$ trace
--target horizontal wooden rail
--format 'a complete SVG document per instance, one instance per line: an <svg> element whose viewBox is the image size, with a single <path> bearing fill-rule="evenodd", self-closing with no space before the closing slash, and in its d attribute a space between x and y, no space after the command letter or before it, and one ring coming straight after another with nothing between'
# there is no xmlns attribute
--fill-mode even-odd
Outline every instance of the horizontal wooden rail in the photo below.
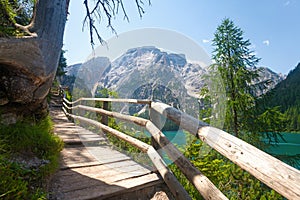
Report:
<svg viewBox="0 0 300 200"><path fill-rule="evenodd" d="M128 115L125 115L120 113L108 111L101 108L95 108L87 106L79 105L72 108L75 109L81 109L83 110L90 111L106 115L110 117L116 118L123 121L134 123L141 126L145 127L148 120L141 118Z"/></svg>
<svg viewBox="0 0 300 200"><path fill-rule="evenodd" d="M300 171L290 166L253 146L219 129L210 126L172 107L162 103L156 102L151 102L151 109L172 120L182 128L187 130L192 134L196 136L223 155L232 161L264 183L288 199L300 199Z"/></svg>
<svg viewBox="0 0 300 200"><path fill-rule="evenodd" d="M187 178L196 188L205 199L228 199L218 188L191 163L167 138L150 120L143 119L138 117L130 116L119 113L103 110L105 109L89 107L89 106L78 105L71 108L76 109L80 109L88 111L92 111L98 113L107 115L111 117L114 117L118 119L137 124L141 126L145 126L149 132L155 140L166 152ZM103 130L106 131L106 129Z"/></svg>
<svg viewBox="0 0 300 200"><path fill-rule="evenodd" d="M188 200L192 198L189 195L182 186L171 171L169 169L161 157L158 153L152 146L145 143L137 139L127 135L123 133L101 123L87 118L71 114L70 114L63 108L64 111L66 115L74 119L97 126L98 127L106 132L111 134L125 141L141 150L142 152L147 153L147 154L167 185L170 190L176 199L184 200ZM76 107L79 108L81 107Z"/></svg>
<svg viewBox="0 0 300 200"><path fill-rule="evenodd" d="M117 102L122 103L139 104L146 104L150 105L152 101L150 100L140 99L142 100L134 99L123 99L107 98L80 98L76 100L72 102L71 102L66 99L64 99L69 105L76 104L82 101L91 101L108 102Z"/></svg>

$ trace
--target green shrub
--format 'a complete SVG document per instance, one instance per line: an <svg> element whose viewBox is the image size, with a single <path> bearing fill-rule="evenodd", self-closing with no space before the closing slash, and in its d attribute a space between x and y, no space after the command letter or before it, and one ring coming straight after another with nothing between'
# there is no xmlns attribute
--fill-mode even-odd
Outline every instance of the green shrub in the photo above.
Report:
<svg viewBox="0 0 300 200"><path fill-rule="evenodd" d="M221 155L216 151L212 149L208 150L208 146L206 147L204 143L196 139L185 151L185 156L206 176L213 182L216 187L230 199L246 199L250 200L255 199L283 199L283 197L279 194L262 183L254 177ZM193 199L202 199L201 195L200 195L196 189L185 177L177 167L173 163L170 167L173 172L178 179Z"/></svg>
<svg viewBox="0 0 300 200"><path fill-rule="evenodd" d="M59 152L63 149L63 142L58 137L53 134L53 126L49 116L39 122L35 123L29 120L17 123L13 125L0 125L0 199L46 199L46 194L43 188L45 185L46 179L57 169L58 165ZM29 159L36 158L44 162L37 167L27 166L23 163L18 161L18 158Z"/></svg>

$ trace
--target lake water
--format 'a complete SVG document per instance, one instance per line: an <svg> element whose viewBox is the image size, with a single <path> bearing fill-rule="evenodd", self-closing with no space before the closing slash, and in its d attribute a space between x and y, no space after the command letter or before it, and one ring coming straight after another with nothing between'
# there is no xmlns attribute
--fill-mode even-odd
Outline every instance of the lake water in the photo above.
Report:
<svg viewBox="0 0 300 200"><path fill-rule="evenodd" d="M300 134L294 133L281 133L284 139L279 138L279 143L274 143L267 149L266 150L267 153L275 155L279 155L281 157L282 161L286 162L296 168L300 170ZM184 148L186 144L186 140L185 133L182 131L164 131L164 133L169 140L174 144ZM290 163L289 160L293 155L293 164ZM167 158L166 161L168 163L170 162Z"/></svg>
<svg viewBox="0 0 300 200"><path fill-rule="evenodd" d="M277 155L295 155L300 154L300 134L294 133L281 133L283 137L284 138L279 137L278 139L279 139L278 143L270 143L273 145L268 149L267 150L268 152L273 153Z"/></svg>
<svg viewBox="0 0 300 200"><path fill-rule="evenodd" d="M270 143L272 144L267 150L266 148L266 152L271 154L280 156L282 161L283 161L291 165L299 170L300 170L300 134L298 133L281 133L283 137L283 138L278 137L280 138L279 139L278 143ZM289 163L292 162L294 163Z"/></svg>

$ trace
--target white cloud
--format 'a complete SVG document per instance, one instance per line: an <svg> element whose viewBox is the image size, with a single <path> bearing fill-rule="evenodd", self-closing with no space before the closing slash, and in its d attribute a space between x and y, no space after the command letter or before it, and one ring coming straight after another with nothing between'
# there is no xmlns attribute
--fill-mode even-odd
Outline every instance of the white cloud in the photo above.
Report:
<svg viewBox="0 0 300 200"><path fill-rule="evenodd" d="M207 39L203 39L202 42L205 43L209 43L211 41Z"/></svg>
<svg viewBox="0 0 300 200"><path fill-rule="evenodd" d="M271 45L270 44L270 41L268 40L264 40L263 43L264 44L267 46Z"/></svg>
<svg viewBox="0 0 300 200"><path fill-rule="evenodd" d="M285 6L291 5L290 4L291 2L290 1L286 1L284 5Z"/></svg>

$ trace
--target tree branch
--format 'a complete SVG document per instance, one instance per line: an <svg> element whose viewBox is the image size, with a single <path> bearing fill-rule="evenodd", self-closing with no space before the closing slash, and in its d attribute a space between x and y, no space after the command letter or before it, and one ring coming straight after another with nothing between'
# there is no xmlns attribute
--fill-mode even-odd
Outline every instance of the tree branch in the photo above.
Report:
<svg viewBox="0 0 300 200"><path fill-rule="evenodd" d="M17 29L21 30L30 36L35 37L37 36L37 34L33 32L32 33L29 29L34 25L32 24L30 24L26 26L21 25L17 23L14 24L14 25Z"/></svg>
<svg viewBox="0 0 300 200"><path fill-rule="evenodd" d="M101 36L98 29L95 24L96 20L100 24L106 18L107 27L115 34L117 34L116 30L114 28L112 23L112 19L119 13L119 8L121 8L122 13L124 16L124 20L128 21L129 23L129 18L122 0L96 0L94 1L94 5L91 10L89 4L90 0L84 0L83 4L85 5L86 11L86 15L83 22L83 29L84 31L84 26L87 25L90 35L90 42L93 48L95 44L94 39L94 35L92 34L96 33L96 35L100 43L103 44L105 43L103 38ZM144 2L145 0L135 0L136 5L138 9L139 16L142 17L142 16L145 12L143 8ZM151 5L151 1L149 0L148 0L148 4Z"/></svg>

